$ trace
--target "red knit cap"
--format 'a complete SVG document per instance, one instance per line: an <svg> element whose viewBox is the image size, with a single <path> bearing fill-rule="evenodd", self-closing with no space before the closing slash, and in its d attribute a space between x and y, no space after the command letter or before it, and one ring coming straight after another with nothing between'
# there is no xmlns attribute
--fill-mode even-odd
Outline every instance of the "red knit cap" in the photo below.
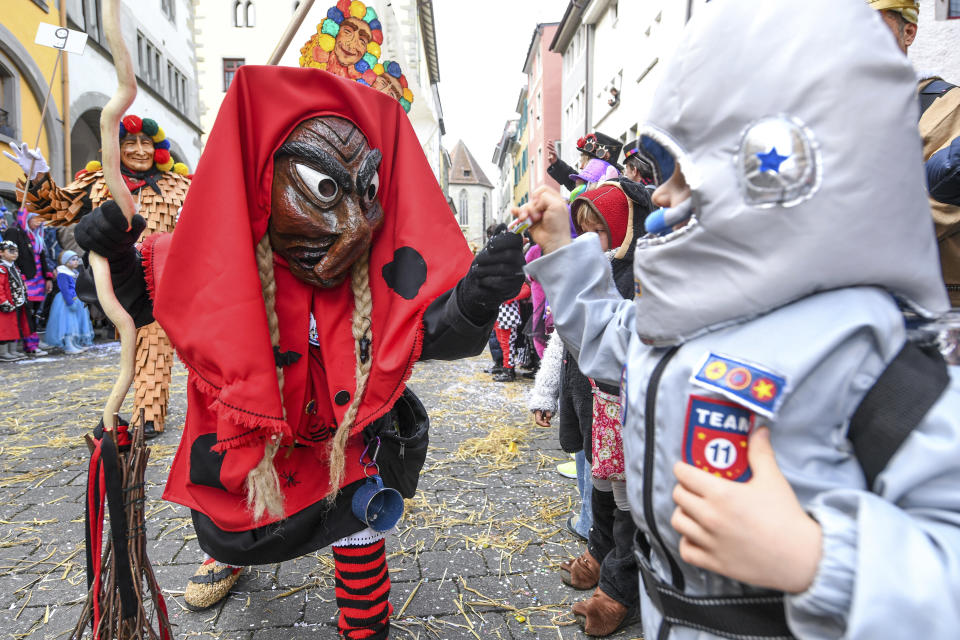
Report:
<svg viewBox="0 0 960 640"><path fill-rule="evenodd" d="M606 223L611 237L610 248L619 248L623 243L631 227L632 220L630 220L631 208L627 196L617 184L604 183L596 188L585 192L576 198L571 205L572 217L577 228L578 234L582 232L577 221L580 205L589 207L601 216Z"/></svg>

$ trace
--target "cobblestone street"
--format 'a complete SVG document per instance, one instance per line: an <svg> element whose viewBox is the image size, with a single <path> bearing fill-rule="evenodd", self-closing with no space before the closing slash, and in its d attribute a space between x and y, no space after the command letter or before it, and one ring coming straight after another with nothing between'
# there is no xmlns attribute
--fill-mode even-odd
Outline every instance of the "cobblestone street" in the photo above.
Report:
<svg viewBox="0 0 960 640"><path fill-rule="evenodd" d="M491 362L486 355L466 361L419 363L409 385L422 399L431 415L430 452L416 499L408 501L403 521L387 541L394 608L393 638L444 639L585 638L569 612L571 603L590 595L562 584L557 564L582 552L583 544L566 531L565 520L577 501L575 482L557 475L555 465L567 458L558 447L556 430L536 427L523 405L531 380L498 385L483 370ZM0 630L0 637L11 640L68 638L77 620L85 593L83 512L88 454L81 436L93 426L116 373L117 347L108 343L76 357L48 357L0 366ZM328 549L287 563L254 567L246 573L224 605L196 614L182 606L182 589L202 558L186 508L159 499L185 416L186 370L175 367L168 431L153 442L147 481L147 548L170 611L175 637L262 640L336 637L332 558ZM639 623L611 637L622 640L641 637Z"/></svg>

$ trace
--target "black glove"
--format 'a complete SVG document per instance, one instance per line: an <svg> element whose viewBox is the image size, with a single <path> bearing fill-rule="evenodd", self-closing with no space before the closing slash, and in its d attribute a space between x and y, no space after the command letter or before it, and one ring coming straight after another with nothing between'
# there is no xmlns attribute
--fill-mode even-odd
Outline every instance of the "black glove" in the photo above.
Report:
<svg viewBox="0 0 960 640"><path fill-rule="evenodd" d="M525 264L522 235L506 232L493 237L483 249L476 256L467 274L462 278L457 287L457 300L461 311L469 320L479 325L485 324L495 317L500 305L505 301L515 297L520 291L525 281L523 270Z"/></svg>
<svg viewBox="0 0 960 640"><path fill-rule="evenodd" d="M87 251L94 251L112 262L116 259L128 259L135 252L133 248L146 226L146 221L138 213L133 216L130 231L127 230L128 224L118 204L110 199L79 220L75 232L75 238L80 247Z"/></svg>
<svg viewBox="0 0 960 640"><path fill-rule="evenodd" d="M82 249L95 252L108 259L114 292L119 302L133 318L138 328L154 321L152 301L147 291L141 256L134 246L146 226L144 218L138 214L133 217L131 228L127 231L127 222L119 206L113 201L107 201L80 220L75 231L75 239ZM99 306L92 274L85 256L84 265L77 282L77 295L82 301Z"/></svg>

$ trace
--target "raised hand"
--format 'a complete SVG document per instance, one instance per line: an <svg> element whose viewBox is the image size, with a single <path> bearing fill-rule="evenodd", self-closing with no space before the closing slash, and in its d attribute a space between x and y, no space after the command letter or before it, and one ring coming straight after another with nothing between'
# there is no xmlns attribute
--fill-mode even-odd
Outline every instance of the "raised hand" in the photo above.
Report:
<svg viewBox="0 0 960 640"><path fill-rule="evenodd" d="M21 167L28 179L32 181L39 175L44 174L49 172L50 168L48 164L39 149L31 150L26 142L18 144L12 142L8 144L14 153L4 151L3 154Z"/></svg>
<svg viewBox="0 0 960 640"><path fill-rule="evenodd" d="M529 229L534 241L540 246L544 255L570 243L571 239L569 213L566 202L558 192L543 185L534 192L529 202L520 207L513 207L511 212L514 217L521 220L529 220L533 226Z"/></svg>
<svg viewBox="0 0 960 640"><path fill-rule="evenodd" d="M748 457L753 476L747 483L739 483L714 476L693 466L678 461L673 468L678 481L672 495L677 505L670 523L681 536L679 550L683 560L693 565L745 583L792 593L804 592L813 582L821 557L821 526L802 509L792 488L779 470L770 442L768 429L760 428L752 435L749 442Z"/></svg>

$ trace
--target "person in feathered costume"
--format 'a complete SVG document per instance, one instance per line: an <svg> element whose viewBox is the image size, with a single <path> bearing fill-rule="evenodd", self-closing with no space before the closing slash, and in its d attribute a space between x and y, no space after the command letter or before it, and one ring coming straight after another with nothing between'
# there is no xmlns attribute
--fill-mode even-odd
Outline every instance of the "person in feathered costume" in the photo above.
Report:
<svg viewBox="0 0 960 640"><path fill-rule="evenodd" d="M191 507L199 544L211 556L191 582L194 609L223 599L244 565L283 561L333 545L341 638L386 638L391 610L383 533L356 517L350 502L376 466L385 485L412 497L426 453L426 412L405 384L417 360L470 356L482 351L501 302L516 295L523 283L520 236L501 233L474 259L440 189L402 106L392 98L353 81L316 70L246 66L238 71L213 127L175 234L150 236L142 247L144 285L154 303L154 312L189 371L187 419L164 498ZM141 221L129 230L119 208L108 203L78 226L77 241L109 258L115 279L124 282L140 263L133 247ZM137 306L128 289L118 296L126 307Z"/></svg>
<svg viewBox="0 0 960 640"><path fill-rule="evenodd" d="M156 121L130 114L123 118L119 133L120 139L122 170L125 183L139 204L139 210L146 222L144 237L155 233L172 231L190 185L189 168L185 164L175 161L170 152L170 143L164 131ZM67 227L110 199L100 162L91 160L75 177L73 182L64 187L58 186L50 175L48 165L38 150L31 150L24 144L10 144L14 154L4 153L21 166L31 181L26 203L27 208L53 226ZM145 435L148 439L164 431L173 354L168 339L157 324L140 327L137 338L137 364L135 378L136 416L143 408L146 422ZM18 199L22 194L24 186L20 181Z"/></svg>

